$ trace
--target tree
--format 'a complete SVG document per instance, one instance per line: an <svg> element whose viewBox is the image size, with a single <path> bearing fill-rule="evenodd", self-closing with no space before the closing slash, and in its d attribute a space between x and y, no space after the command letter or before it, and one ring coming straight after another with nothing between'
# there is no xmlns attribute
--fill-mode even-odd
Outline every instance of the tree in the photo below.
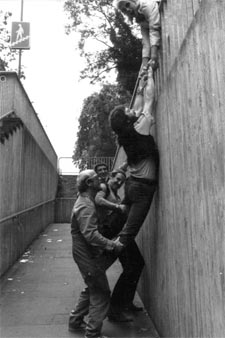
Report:
<svg viewBox="0 0 225 338"><path fill-rule="evenodd" d="M82 56L86 57L87 65L81 72L81 78L89 77L92 82L103 81L106 79L108 73L114 69L117 71L117 80L126 90L133 91L134 86L141 62L141 52L142 48L140 39L133 34L130 27L125 21L123 15L114 9L112 0L67 0L65 3L65 9L68 13L71 21L67 26L67 31L68 35L72 31L76 31L80 33L80 37L79 48ZM92 51L87 51L86 44L93 39L96 41L96 48Z"/></svg>
<svg viewBox="0 0 225 338"><path fill-rule="evenodd" d="M15 60L16 58L17 52L10 49L10 34L7 27L8 25L8 19L12 14L9 12L4 13L3 11L0 11L0 70L2 71L6 71L10 69L11 69L11 62Z"/></svg>
<svg viewBox="0 0 225 338"><path fill-rule="evenodd" d="M116 105L129 102L130 98L130 94L119 86L106 84L108 85L103 85L102 91L93 94L84 100L83 108L79 120L79 129L77 135L77 139L73 155L73 161L76 163L80 163L80 167L83 167L82 159L87 159L87 157L107 157L114 156L116 151L116 146L115 137L109 126L108 120L110 112Z"/></svg>

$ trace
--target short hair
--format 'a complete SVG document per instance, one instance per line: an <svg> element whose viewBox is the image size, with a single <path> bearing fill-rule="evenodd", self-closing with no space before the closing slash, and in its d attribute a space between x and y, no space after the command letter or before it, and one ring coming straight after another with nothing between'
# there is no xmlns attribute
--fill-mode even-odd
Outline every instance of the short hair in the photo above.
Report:
<svg viewBox="0 0 225 338"><path fill-rule="evenodd" d="M97 172L98 168L98 167L105 166L107 170L109 170L108 167L109 166L105 163L97 163L94 168L95 172Z"/></svg>
<svg viewBox="0 0 225 338"><path fill-rule="evenodd" d="M125 105L118 105L120 106L116 106L111 112L109 116L109 122L112 129L116 134L120 133L123 128L124 128L124 124L126 124L127 120L128 119L126 114L125 113Z"/></svg>
<svg viewBox="0 0 225 338"><path fill-rule="evenodd" d="M87 169L80 172L77 178L77 188L80 193L84 192L88 189L88 185L87 183L88 179L91 179L98 175L96 173L93 169Z"/></svg>
<svg viewBox="0 0 225 338"><path fill-rule="evenodd" d="M122 174L125 178L126 180L126 174L124 170L120 169L116 169L112 171L111 176L114 177L118 174Z"/></svg>
<svg viewBox="0 0 225 338"><path fill-rule="evenodd" d="M121 9L121 5L124 3L128 3L126 2L132 3L136 5L137 4L137 0L115 0L114 3L114 7L120 10Z"/></svg>

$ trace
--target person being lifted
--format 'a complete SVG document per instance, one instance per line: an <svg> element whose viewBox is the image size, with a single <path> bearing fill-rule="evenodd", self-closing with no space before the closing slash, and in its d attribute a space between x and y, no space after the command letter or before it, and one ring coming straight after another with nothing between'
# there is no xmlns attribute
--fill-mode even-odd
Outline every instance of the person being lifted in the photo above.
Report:
<svg viewBox="0 0 225 338"><path fill-rule="evenodd" d="M157 185L157 181L159 162L159 155L156 143L150 131L152 120L152 114L155 99L153 73L151 65L149 68L148 89L148 109L143 109L141 113L137 116L134 111L127 108L123 105L115 107L110 114L109 121L112 129L117 136L118 145L124 149L128 161L121 166L124 170L127 166L129 172L129 176L125 184L125 196L122 203L129 207L128 217L124 227L118 235L120 242L126 246L134 240L142 225L150 208L151 204Z"/></svg>
<svg viewBox="0 0 225 338"><path fill-rule="evenodd" d="M127 316L126 311L133 312L140 311L143 309L136 306L133 302L137 285L144 265L144 260L139 250L135 241L133 239L122 251L118 258L122 266L123 270L113 289L108 316L109 320L119 322L128 322L133 320L132 317ZM126 179L126 175L124 171L120 169L115 169L112 173L107 183L101 185L101 190L96 194L95 201L100 225L99 230L102 235L107 238L112 239L117 236L122 229L127 219L127 209L125 205L121 204L121 199L117 191L122 187Z"/></svg>

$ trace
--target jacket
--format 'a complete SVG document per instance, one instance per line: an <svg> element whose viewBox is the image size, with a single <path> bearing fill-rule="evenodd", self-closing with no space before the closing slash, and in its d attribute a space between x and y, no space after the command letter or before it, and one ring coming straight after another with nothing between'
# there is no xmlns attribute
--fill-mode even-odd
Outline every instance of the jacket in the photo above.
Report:
<svg viewBox="0 0 225 338"><path fill-rule="evenodd" d="M73 238L73 243L79 245L80 249L90 254L90 256L95 257L102 253L104 250L111 251L113 250L115 246L114 242L104 237L99 233L98 228L98 220L95 205L91 198L85 193L81 193L76 201L72 211L71 224L71 234Z"/></svg>
<svg viewBox="0 0 225 338"><path fill-rule="evenodd" d="M151 53L151 46L159 46L160 44L160 32L161 26L159 8L158 1L154 0L139 0L138 3L138 12L144 16L144 20L140 22L139 23L141 28L142 40L143 47L142 50L142 57L150 57Z"/></svg>

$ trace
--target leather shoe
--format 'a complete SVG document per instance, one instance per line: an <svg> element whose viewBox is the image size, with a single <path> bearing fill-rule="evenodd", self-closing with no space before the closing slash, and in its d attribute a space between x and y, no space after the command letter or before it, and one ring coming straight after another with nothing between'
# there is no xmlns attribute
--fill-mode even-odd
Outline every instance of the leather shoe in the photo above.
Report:
<svg viewBox="0 0 225 338"><path fill-rule="evenodd" d="M143 307L139 307L135 305L132 303L130 304L126 306L125 305L125 309L126 311L137 312L143 311Z"/></svg>
<svg viewBox="0 0 225 338"><path fill-rule="evenodd" d="M109 338L111 337L100 335L102 336L96 337L97 338ZM89 338L86 336L84 336L84 338Z"/></svg>
<svg viewBox="0 0 225 338"><path fill-rule="evenodd" d="M133 321L133 319L125 314L124 312L120 310L121 311L117 311L113 310L115 311L109 311L108 316L109 321L120 322L129 322Z"/></svg>
<svg viewBox="0 0 225 338"><path fill-rule="evenodd" d="M86 326L86 322L84 321L83 321L77 325L75 325L69 324L68 330L71 332L76 332L85 330Z"/></svg>

